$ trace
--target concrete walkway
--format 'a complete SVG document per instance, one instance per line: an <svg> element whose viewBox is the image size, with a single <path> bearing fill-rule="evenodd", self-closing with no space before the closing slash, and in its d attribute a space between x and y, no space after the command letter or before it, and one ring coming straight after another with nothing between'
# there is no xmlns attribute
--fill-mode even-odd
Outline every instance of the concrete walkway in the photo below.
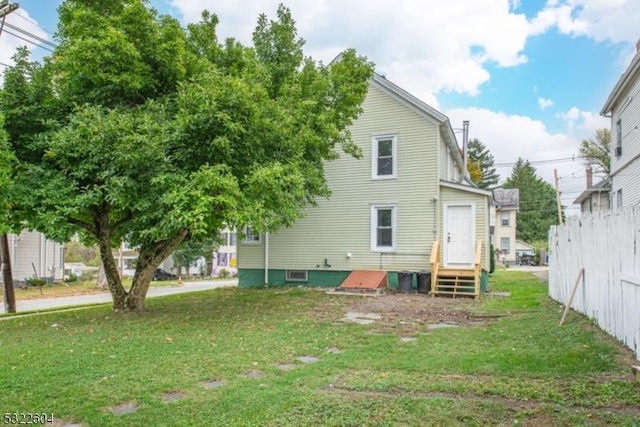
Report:
<svg viewBox="0 0 640 427"><path fill-rule="evenodd" d="M27 311L56 309L71 306L85 305L101 303L108 303L112 302L111 294L108 292L94 294L59 297L54 297L37 299L17 300L16 305L18 313ZM147 298L184 293L201 291L223 287L232 287L237 286L237 279L231 279L227 280L216 280L192 282L185 282L183 286L150 288L147 294ZM0 304L0 313L5 313L4 304Z"/></svg>

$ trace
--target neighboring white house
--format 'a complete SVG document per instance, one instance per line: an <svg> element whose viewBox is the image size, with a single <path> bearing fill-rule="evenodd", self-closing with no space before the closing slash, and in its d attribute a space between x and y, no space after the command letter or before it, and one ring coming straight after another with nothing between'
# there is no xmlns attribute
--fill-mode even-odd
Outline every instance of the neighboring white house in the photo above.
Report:
<svg viewBox="0 0 640 427"><path fill-rule="evenodd" d="M11 257L12 276L16 285L20 286L29 278L36 277L43 278L52 283L53 281L62 280L64 272L64 260L63 245L47 239L42 233L29 231L22 231L19 235L11 234L8 235L9 250Z"/></svg>
<svg viewBox="0 0 640 427"><path fill-rule="evenodd" d="M603 116L611 118L611 132L612 136L611 147L611 206L614 211L618 211L623 207L640 205L640 66L640 40L636 46L636 53L631 63L616 84L600 113Z"/></svg>
<svg viewBox="0 0 640 427"><path fill-rule="evenodd" d="M496 254L496 261L505 264L512 264L517 262L515 249L516 239L517 213L519 209L519 189L514 189L497 189L493 190L493 195L495 206L495 223L493 237L494 250Z"/></svg>
<svg viewBox="0 0 640 427"><path fill-rule="evenodd" d="M222 269L226 269L231 275L235 275L237 262L236 255L237 234L226 227L220 234L220 239L221 243L217 250L212 253L212 264L207 265L207 260L203 257L199 258L190 265L187 273L184 267L181 270L181 276L185 277L200 276L215 276L219 275ZM123 277L132 277L135 273L135 262L138 257L138 252L135 248L130 246L127 242L123 242L120 248L114 250L113 253L117 266ZM171 273L177 275L178 269L171 254L157 267Z"/></svg>
<svg viewBox="0 0 640 427"><path fill-rule="evenodd" d="M318 206L305 209L305 216L292 226L273 233L258 235L247 229L238 246L239 286L292 285L339 286L351 273L358 274L372 271L393 286L398 278L397 272L431 270L433 279L456 273L455 282L469 271L471 283L479 284L480 269L489 270L489 212L491 192L470 184L463 176L463 159L451 125L447 117L380 75L374 73L363 107L363 112L350 128L354 143L362 149L363 158L357 159L340 151L338 160L325 163L325 177L333 195L328 199L317 199ZM432 289L438 291L438 283L432 282Z"/></svg>
<svg viewBox="0 0 640 427"><path fill-rule="evenodd" d="M610 187L608 179L604 179L594 185L593 182L593 172L590 166L586 170L586 188L573 203L576 204L580 204L582 214L592 214L596 212L610 210Z"/></svg>

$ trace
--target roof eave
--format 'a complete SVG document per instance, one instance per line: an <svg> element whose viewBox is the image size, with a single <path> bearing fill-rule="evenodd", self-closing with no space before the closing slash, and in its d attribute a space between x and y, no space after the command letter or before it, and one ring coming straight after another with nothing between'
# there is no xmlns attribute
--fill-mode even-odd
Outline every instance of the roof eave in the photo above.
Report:
<svg viewBox="0 0 640 427"><path fill-rule="evenodd" d="M623 92L631 81L633 76L637 74L640 70L640 52L637 52L631 63L622 75L614 87L600 112L600 115L605 116L611 113L615 105Z"/></svg>

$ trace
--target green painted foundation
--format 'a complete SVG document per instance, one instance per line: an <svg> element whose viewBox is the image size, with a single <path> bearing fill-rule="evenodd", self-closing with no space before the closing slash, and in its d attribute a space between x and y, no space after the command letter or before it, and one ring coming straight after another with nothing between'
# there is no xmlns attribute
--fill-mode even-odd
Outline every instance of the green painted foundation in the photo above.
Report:
<svg viewBox="0 0 640 427"><path fill-rule="evenodd" d="M300 281L289 281L285 280L286 274L286 270L276 269L270 269L268 275L268 284L264 283L264 269L239 269L238 274L239 282L238 286L241 288L259 288L267 286L274 287L308 286L334 288L340 286L352 271L308 270L308 281L304 282ZM388 286L397 289L398 285L398 281L397 272L387 272ZM418 286L414 276L414 287Z"/></svg>
<svg viewBox="0 0 640 427"><path fill-rule="evenodd" d="M304 282L300 281L286 281L286 270L276 269L269 270L268 277L268 284L264 283L264 269L238 269L239 288L285 287L304 286L334 288L340 286L351 271L308 270L308 281ZM388 287L398 290L398 272L391 272L387 272ZM484 269L481 274L481 292L486 293L488 282L488 274ZM412 274L412 285L413 289L417 289L417 279L415 274Z"/></svg>

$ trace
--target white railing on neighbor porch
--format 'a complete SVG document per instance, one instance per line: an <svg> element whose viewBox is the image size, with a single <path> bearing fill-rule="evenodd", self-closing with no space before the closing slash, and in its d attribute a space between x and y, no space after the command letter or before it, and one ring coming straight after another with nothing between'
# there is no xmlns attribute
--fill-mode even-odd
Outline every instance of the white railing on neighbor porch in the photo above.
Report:
<svg viewBox="0 0 640 427"><path fill-rule="evenodd" d="M571 308L591 318L604 330L621 341L635 352L636 358L640 361L640 208L634 208L617 213L607 212L570 219L567 224L551 228L549 236L549 296L562 304L567 303L581 268L584 268L584 275L578 286Z"/></svg>

